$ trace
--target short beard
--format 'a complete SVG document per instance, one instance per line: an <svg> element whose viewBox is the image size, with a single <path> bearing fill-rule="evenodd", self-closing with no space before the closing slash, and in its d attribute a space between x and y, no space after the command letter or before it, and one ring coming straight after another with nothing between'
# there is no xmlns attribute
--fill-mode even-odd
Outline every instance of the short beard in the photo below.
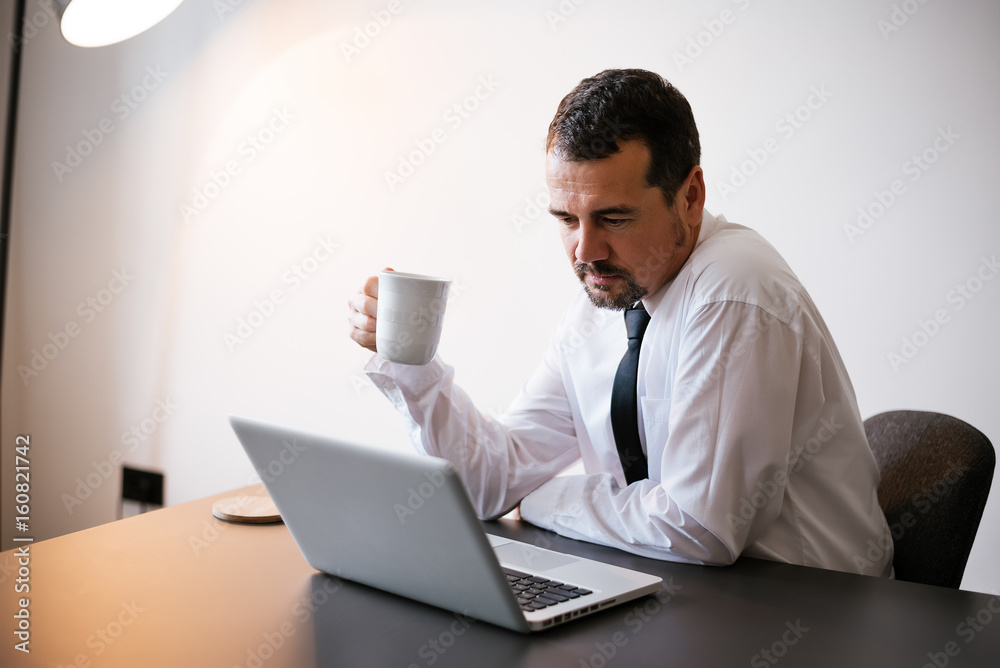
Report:
<svg viewBox="0 0 1000 668"><path fill-rule="evenodd" d="M625 270L604 261L598 261L591 264L579 262L574 262L574 270L578 278L583 284L589 299L595 307L621 311L627 310L647 294L647 290L637 283L633 276ZM585 278L589 273L601 276L616 276L622 278L625 282L625 289L615 295L601 288L593 289L585 283Z"/></svg>

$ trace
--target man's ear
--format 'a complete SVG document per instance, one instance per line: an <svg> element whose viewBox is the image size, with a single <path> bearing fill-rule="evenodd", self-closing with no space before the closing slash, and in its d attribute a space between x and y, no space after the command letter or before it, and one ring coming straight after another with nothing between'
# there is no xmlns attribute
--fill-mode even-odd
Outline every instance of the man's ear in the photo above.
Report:
<svg viewBox="0 0 1000 668"><path fill-rule="evenodd" d="M691 170L679 189L675 202L676 209L682 220L689 228L697 227L701 222L706 196L706 192L702 167L696 165Z"/></svg>

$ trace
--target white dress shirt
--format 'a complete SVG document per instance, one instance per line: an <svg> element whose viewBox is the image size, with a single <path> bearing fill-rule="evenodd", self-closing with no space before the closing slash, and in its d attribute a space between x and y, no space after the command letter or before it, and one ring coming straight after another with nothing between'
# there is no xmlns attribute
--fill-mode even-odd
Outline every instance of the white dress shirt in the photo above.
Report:
<svg viewBox="0 0 1000 668"><path fill-rule="evenodd" d="M649 466L648 478L626 486L613 436L609 412L613 379L627 344L623 313L595 308L581 290L555 334L542 363L500 421L480 413L453 380L453 369L436 359L422 368L391 364L376 354L366 368L367 374L405 417L413 441L421 452L450 459L461 476L480 518L498 517L519 504L524 520L567 536L604 544L654 558L701 564L731 564L740 554L798 564L882 576L891 574L892 539L876 495L879 473L865 436L852 385L833 340L809 295L776 250L754 231L705 213L697 247L672 281L642 301L651 318L642 341L638 375L640 436ZM583 475L556 475L582 459Z"/></svg>

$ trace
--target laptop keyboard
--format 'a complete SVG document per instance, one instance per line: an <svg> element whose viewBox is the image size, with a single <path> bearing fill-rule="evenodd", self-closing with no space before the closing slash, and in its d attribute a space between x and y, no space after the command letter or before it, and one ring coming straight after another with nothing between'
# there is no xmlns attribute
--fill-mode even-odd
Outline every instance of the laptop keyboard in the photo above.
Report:
<svg viewBox="0 0 1000 668"><path fill-rule="evenodd" d="M528 611L538 610L591 594L592 591L572 585L528 574L504 567L504 571L508 581L517 598L518 602L523 610Z"/></svg>

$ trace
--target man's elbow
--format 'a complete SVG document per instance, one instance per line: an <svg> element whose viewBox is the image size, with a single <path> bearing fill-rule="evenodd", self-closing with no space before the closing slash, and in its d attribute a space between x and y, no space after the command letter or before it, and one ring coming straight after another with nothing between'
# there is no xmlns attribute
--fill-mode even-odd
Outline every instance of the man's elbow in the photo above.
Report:
<svg viewBox="0 0 1000 668"><path fill-rule="evenodd" d="M519 506L519 500L512 503L507 501L487 503L485 500L480 499L474 504L474 510L478 519L482 521L492 521L498 519L518 510Z"/></svg>
<svg viewBox="0 0 1000 668"><path fill-rule="evenodd" d="M704 565L711 566L719 566L717 567L731 566L739 558L739 554L735 554L729 551L717 555L713 555L711 559L705 562Z"/></svg>

